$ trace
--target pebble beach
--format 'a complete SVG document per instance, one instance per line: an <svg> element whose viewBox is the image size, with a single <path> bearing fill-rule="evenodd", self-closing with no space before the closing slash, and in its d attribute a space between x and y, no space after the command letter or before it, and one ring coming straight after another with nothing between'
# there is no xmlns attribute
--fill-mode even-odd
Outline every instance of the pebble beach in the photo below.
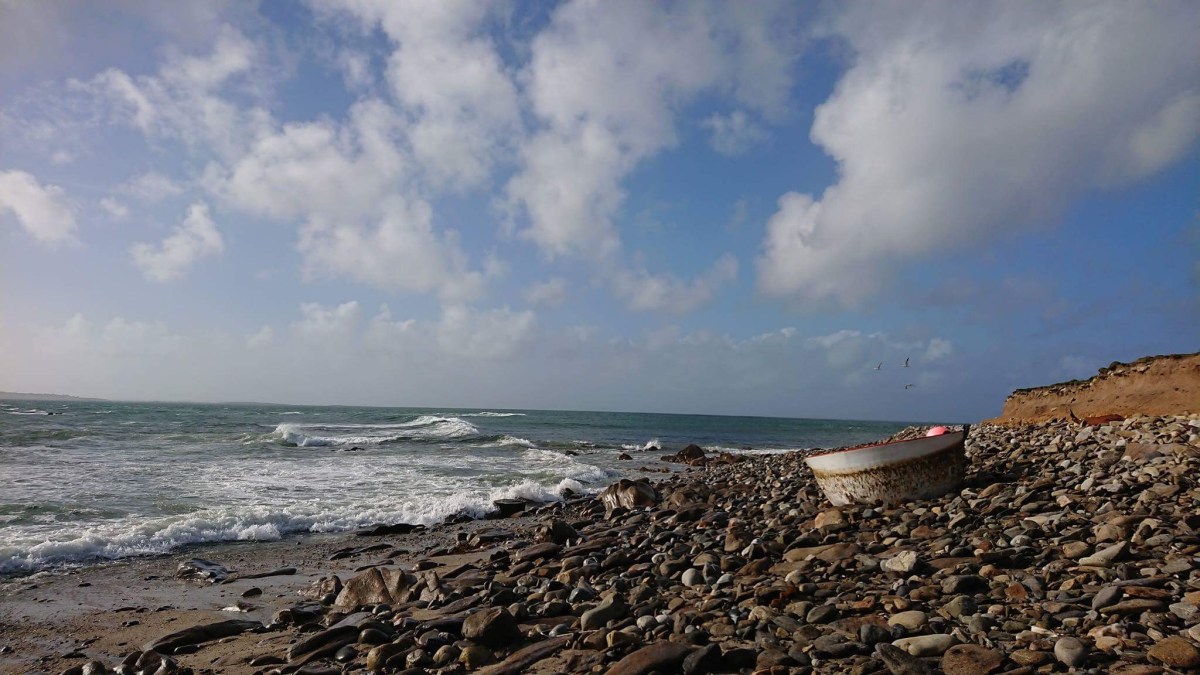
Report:
<svg viewBox="0 0 1200 675"><path fill-rule="evenodd" d="M193 563L187 554L9 582L2 597L0 664L4 672L121 673L584 673L637 674L660 673L1171 673L1200 672L1200 418L1193 416L1136 417L1093 426L1069 421L975 428L967 444L970 471L962 490L942 497L894 505L829 506L799 453L758 456L678 454L681 471L622 481L600 494L529 507L512 517L313 539L200 551L211 565Z"/></svg>

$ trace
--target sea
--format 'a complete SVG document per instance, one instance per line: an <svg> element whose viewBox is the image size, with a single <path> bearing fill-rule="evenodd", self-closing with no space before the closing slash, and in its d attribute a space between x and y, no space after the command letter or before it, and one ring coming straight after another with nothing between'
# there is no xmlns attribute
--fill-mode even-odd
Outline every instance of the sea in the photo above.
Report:
<svg viewBox="0 0 1200 675"><path fill-rule="evenodd" d="M8 576L176 551L187 546L216 542L276 540L299 533L333 533L381 523L434 524L460 513L484 517L498 498L523 498L549 503L572 493L593 493L623 476L646 475L636 471L693 442L712 452L775 453L798 449L840 447L885 437L907 425L894 422L603 412L124 402L120 401L0 401L0 575Z"/></svg>

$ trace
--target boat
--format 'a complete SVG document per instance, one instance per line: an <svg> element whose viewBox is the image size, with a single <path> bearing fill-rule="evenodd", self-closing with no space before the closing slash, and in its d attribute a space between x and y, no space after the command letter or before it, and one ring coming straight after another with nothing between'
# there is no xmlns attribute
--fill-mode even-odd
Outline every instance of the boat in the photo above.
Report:
<svg viewBox="0 0 1200 675"><path fill-rule="evenodd" d="M804 460L812 470L819 486L834 507L854 503L896 503L939 496L960 489L966 472L965 442L970 428L967 424L961 430L913 439L856 447L808 457Z"/></svg>

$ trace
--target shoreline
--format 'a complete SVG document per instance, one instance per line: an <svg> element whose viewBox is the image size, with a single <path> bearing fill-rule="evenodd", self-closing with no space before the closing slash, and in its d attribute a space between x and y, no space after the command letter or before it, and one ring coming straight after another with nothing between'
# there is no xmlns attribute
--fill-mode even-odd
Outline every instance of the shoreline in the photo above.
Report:
<svg viewBox="0 0 1200 675"><path fill-rule="evenodd" d="M317 672L504 673L780 672L785 673L1058 672L1171 673L1200 668L1200 457L1200 416L1137 418L1086 428L1063 422L974 428L967 448L972 470L961 492L903 505L830 508L797 453L705 460L654 480L654 500L633 483L624 487L633 508L606 509L600 496L538 506L510 519L444 524L419 533L392 536L312 535L277 542L204 545L171 555L7 581L0 589L0 672L80 673L94 660L112 668L163 636L185 628L233 619L254 621L231 635L165 649L166 672ZM294 566L294 574L210 585L174 579L175 565L197 554L244 574ZM347 587L321 605L300 593L321 580L333 591L331 574ZM388 547L330 561L340 548L384 544ZM241 600L254 606L246 612L221 611ZM262 593L242 598L250 586Z"/></svg>

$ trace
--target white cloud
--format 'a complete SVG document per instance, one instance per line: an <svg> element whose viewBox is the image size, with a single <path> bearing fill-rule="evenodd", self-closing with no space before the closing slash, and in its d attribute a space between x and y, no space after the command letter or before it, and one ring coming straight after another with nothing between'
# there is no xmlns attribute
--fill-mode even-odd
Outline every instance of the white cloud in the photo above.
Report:
<svg viewBox="0 0 1200 675"><path fill-rule="evenodd" d="M528 93L541 128L521 145L521 171L507 183L508 205L515 215L525 214L527 225L518 232L549 256L574 255L602 259L619 251L619 237L613 221L624 199L623 179L642 161L677 143L674 117L682 106L705 92L731 93L748 107L764 111L776 109L790 86L790 43L771 30L779 7L765 3L656 5L648 3L605 3L567 2L555 11L550 25L535 37L527 75ZM762 77L744 78L750 68Z"/></svg>
<svg viewBox="0 0 1200 675"><path fill-rule="evenodd" d="M76 225L75 216L63 190L56 185L41 185L34 176L22 171L0 171L0 214L7 212L12 214L23 229L40 243L52 245L75 240Z"/></svg>
<svg viewBox="0 0 1200 675"><path fill-rule="evenodd" d="M274 342L275 333L272 327L264 325L261 329L247 336L246 341L247 348L252 349L260 349L268 347Z"/></svg>
<svg viewBox="0 0 1200 675"><path fill-rule="evenodd" d="M106 196L99 201L99 206L115 220L123 220L129 216L129 209L124 204L117 200Z"/></svg>
<svg viewBox="0 0 1200 675"><path fill-rule="evenodd" d="M189 207L187 215L182 223L174 228L173 232L159 244L135 243L130 250L134 264L139 268L147 279L156 282L166 282L183 277L200 258L218 255L224 251L223 237L211 219L207 204L195 203Z"/></svg>
<svg viewBox="0 0 1200 675"><path fill-rule="evenodd" d="M567 300L567 282L558 276L541 282L536 282L527 288L524 295L526 302L533 306L554 307L562 305Z"/></svg>
<svg viewBox="0 0 1200 675"><path fill-rule="evenodd" d="M686 282L667 274L652 274L644 270L636 271L627 270L615 272L610 283L617 296L625 300L630 309L641 311L662 311L674 314L686 314L709 302L720 287L736 278L738 266L736 258L728 253L717 260L710 269L690 282Z"/></svg>
<svg viewBox="0 0 1200 675"><path fill-rule="evenodd" d="M405 133L414 157L432 185L455 190L477 186L486 180L499 157L498 152L521 130L517 92L484 26L492 7L487 3L455 2L428 0L399 4L385 0L347 0L318 6L327 12L336 7L357 17L366 25L379 25L395 47L388 60L387 77L397 102L411 117Z"/></svg>
<svg viewBox="0 0 1200 675"><path fill-rule="evenodd" d="M157 172L147 172L136 177L117 188L122 193L145 202L156 202L182 194L183 190L179 183L169 177Z"/></svg>
<svg viewBox="0 0 1200 675"><path fill-rule="evenodd" d="M437 343L443 352L466 358L488 360L510 356L528 338L535 324L535 314L530 310L515 312L505 308L482 311L476 311L461 305L452 305L444 308L436 329Z"/></svg>
<svg viewBox="0 0 1200 675"><path fill-rule="evenodd" d="M351 338L361 322L362 313L358 301L349 301L336 306L326 307L316 303L303 303L300 308L303 317L292 325L292 329L305 340L315 343L340 342Z"/></svg>
<svg viewBox="0 0 1200 675"><path fill-rule="evenodd" d="M259 46L231 26L223 26L218 33L211 51L201 56L176 54L169 58L155 75L132 75L122 70L110 68L86 82L72 82L75 89L91 93L108 102L116 118L131 124L150 140L175 139L182 141L195 151L215 151L226 158L236 156L270 125L270 116L262 108L241 106L220 94L234 83L242 84L239 91L255 97L262 96L270 81L270 77L261 77L249 82L254 70L262 61Z"/></svg>
<svg viewBox="0 0 1200 675"><path fill-rule="evenodd" d="M69 152L61 150L54 152L51 156L51 163L58 166L70 164L75 161L75 156Z"/></svg>
<svg viewBox="0 0 1200 675"><path fill-rule="evenodd" d="M898 265L942 251L977 246L1011 231L1049 224L1086 189L1135 181L1181 157L1200 132L1200 63L1195 54L1195 35L1200 33L1200 13L1187 3L1036 4L932 3L898 6L839 5L829 31L844 38L855 51L854 64L840 79L831 98L817 108L810 138L838 162L838 180L819 197L793 192L783 195L770 222L759 267L759 286L768 293L806 302L832 300L853 304L875 293Z"/></svg>
<svg viewBox="0 0 1200 675"><path fill-rule="evenodd" d="M710 144L717 152L727 155L735 155L744 153L768 137L764 128L755 122L742 110L737 110L727 115L714 114L701 121L701 126L710 132Z"/></svg>

